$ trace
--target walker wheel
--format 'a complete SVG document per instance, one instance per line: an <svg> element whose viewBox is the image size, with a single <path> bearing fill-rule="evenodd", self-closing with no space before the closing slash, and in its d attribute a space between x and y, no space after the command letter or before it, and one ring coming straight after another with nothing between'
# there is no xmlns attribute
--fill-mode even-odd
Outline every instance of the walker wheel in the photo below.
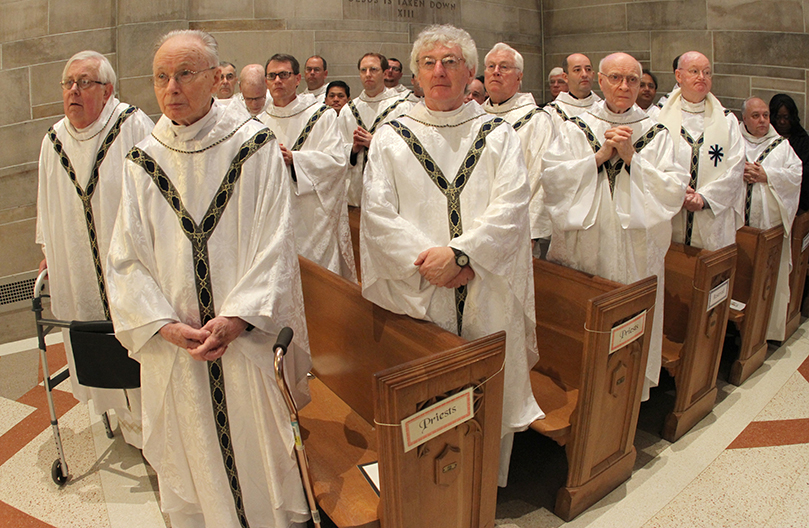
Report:
<svg viewBox="0 0 809 528"><path fill-rule="evenodd" d="M62 465L61 460L57 458L52 464L51 473L52 478L55 483L60 487L64 485L68 481L68 477L62 473Z"/></svg>

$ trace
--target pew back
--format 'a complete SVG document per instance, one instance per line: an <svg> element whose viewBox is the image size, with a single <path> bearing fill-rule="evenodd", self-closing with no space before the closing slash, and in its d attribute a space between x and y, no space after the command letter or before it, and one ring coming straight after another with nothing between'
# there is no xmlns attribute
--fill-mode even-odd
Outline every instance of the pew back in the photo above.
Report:
<svg viewBox="0 0 809 528"><path fill-rule="evenodd" d="M790 299L787 311L787 320L784 340L788 339L797 329L800 325L801 317L801 307L805 282L809 265L809 210L796 216L791 231L791 248L792 268L789 276L790 284Z"/></svg>

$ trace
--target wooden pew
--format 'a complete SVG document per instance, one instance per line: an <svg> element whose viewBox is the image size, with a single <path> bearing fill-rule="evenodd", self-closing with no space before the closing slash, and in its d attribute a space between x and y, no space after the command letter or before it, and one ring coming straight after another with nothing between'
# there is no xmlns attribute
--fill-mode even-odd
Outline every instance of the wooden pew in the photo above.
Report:
<svg viewBox="0 0 809 528"><path fill-rule="evenodd" d="M790 300L787 311L787 321L784 341L794 333L800 325L801 319L801 304L803 300L803 294L807 273L809 269L809 211L797 215L793 223L791 234L791 246L792 267L789 278L790 282Z"/></svg>
<svg viewBox="0 0 809 528"><path fill-rule="evenodd" d="M634 442L651 331L657 281L653 276L630 285L623 285L545 261L534 259L537 330L540 359L530 374L533 392L547 418L533 422L531 428L565 446L569 467L566 485L558 491L554 513L565 520L570 520L602 498L630 477L636 457ZM611 330L646 311L645 324L638 323L644 334L639 339L610 351Z"/></svg>
<svg viewBox="0 0 809 528"><path fill-rule="evenodd" d="M359 234L361 213L361 209L358 207L348 206L349 225L352 241L352 245L357 271L357 278L361 284L360 256L359 247Z"/></svg>
<svg viewBox="0 0 809 528"><path fill-rule="evenodd" d="M738 386L763 364L768 346L766 339L766 334L776 286L783 238L783 227L779 226L766 230L761 230L745 226L737 231L736 239L737 251L737 266L732 299L745 304L743 310L736 310L731 306L729 321L736 325L740 333L739 355L732 365L729 381Z"/></svg>
<svg viewBox="0 0 809 528"><path fill-rule="evenodd" d="M310 384L313 401L299 412L318 505L338 527L422 528L427 527L489 528L494 527L503 394L504 332L469 342L434 325L387 311L362 298L359 287L301 257L301 274L315 379ZM470 387L474 389L474 418L405 453L400 421L430 405ZM356 465L379 461L380 493L379 497Z"/></svg>
<svg viewBox="0 0 809 528"><path fill-rule="evenodd" d="M666 417L662 437L673 443L713 410L717 395L716 381L722 353L736 266L736 245L714 251L696 248L673 242L666 257L664 328L662 364L676 380L676 394L674 408Z"/></svg>

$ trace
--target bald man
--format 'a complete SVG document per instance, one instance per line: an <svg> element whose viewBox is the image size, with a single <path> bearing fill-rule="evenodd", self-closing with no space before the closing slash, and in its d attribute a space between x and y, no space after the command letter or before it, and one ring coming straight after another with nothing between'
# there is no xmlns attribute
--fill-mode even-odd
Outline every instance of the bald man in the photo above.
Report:
<svg viewBox="0 0 809 528"><path fill-rule="evenodd" d="M240 73L239 79L239 83L241 91L235 100L238 101L242 108L246 109L249 114L254 117L261 113L267 106L270 100L269 91L266 87L264 69L261 64L251 64L244 67Z"/></svg>
<svg viewBox="0 0 809 528"><path fill-rule="evenodd" d="M562 66L564 77L568 87L568 91L559 93L554 101L544 107L553 118L553 123L557 130L567 118L580 115L585 112L596 102L600 100L599 96L592 92L592 84L595 77L590 60L587 56L580 53L573 53L565 59Z"/></svg>
<svg viewBox="0 0 809 528"><path fill-rule="evenodd" d="M626 284L634 282L653 274L658 277L657 298L644 389L644 399L648 398L648 389L657 384L661 362L663 308L664 259L671 240L671 219L680 211L688 178L674 158L674 143L666 128L657 123L635 104L642 74L640 65L631 55L616 53L605 57L599 66L598 80L605 99L595 103L588 112L564 122L543 157L542 185L545 191L545 205L552 219L553 231L548 260Z"/></svg>
<svg viewBox="0 0 809 528"><path fill-rule="evenodd" d="M711 94L712 70L710 62L704 54L691 50L680 57L675 75L679 87L673 91L660 112L659 121L667 127L675 141L675 150L678 162L689 173L690 179L682 211L673 219L673 241L713 250L735 243L736 231L743 224L744 204L743 176L745 156L744 145L737 119Z"/></svg>
<svg viewBox="0 0 809 528"><path fill-rule="evenodd" d="M789 279L791 255L790 235L792 224L798 208L802 175L802 163L785 138L781 137L770 123L769 105L759 98L751 97L742 104L743 123L740 130L744 139L746 155L743 176L745 184L745 225L765 230L782 224L784 228L784 237L778 279L766 338L783 342L786 326L786 314L790 292Z"/></svg>

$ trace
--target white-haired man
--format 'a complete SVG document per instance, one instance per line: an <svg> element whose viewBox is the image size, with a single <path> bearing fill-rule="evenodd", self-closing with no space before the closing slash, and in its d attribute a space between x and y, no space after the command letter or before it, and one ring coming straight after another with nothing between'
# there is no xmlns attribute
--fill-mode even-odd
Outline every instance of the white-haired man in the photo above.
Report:
<svg viewBox="0 0 809 528"><path fill-rule="evenodd" d="M542 155L552 139L553 127L550 115L542 111L536 104L532 94L519 92L523 75L524 61L522 55L510 46L502 42L496 44L487 54L484 59L484 73L485 87L489 96L483 107L486 112L503 118L517 131L528 173L531 190L531 199L529 209L531 238L538 241L534 248L536 256L542 257L547 250L552 230L549 216L545 213L543 193L540 184Z"/></svg>
<svg viewBox="0 0 809 528"><path fill-rule="evenodd" d="M300 406L307 401L306 373L310 364L297 256L291 222L289 185L281 154L271 130L244 113L225 111L225 105L211 98L220 80L216 40L203 31L179 30L163 36L153 59L154 89L162 115L152 134L129 152L122 201L112 240L107 270L117 337L141 363L143 389L144 455L158 475L162 510L168 514L173 527L303 526L309 514L294 454L294 435L268 352L282 327L292 326L296 338L287 355L291 385Z"/></svg>
<svg viewBox="0 0 809 528"><path fill-rule="evenodd" d="M740 129L745 143L746 157L743 176L745 183L745 224L760 229L768 229L782 224L785 229L777 284L766 339L784 341L790 292L789 278L791 257L791 227L798 208L802 175L802 163L786 139L780 136L770 122L769 105L758 97L751 97L742 104L743 121Z"/></svg>
<svg viewBox="0 0 809 528"><path fill-rule="evenodd" d="M677 161L691 175L681 213L673 219L673 241L713 250L735 243L737 229L743 224L744 204L743 176L745 157L744 144L736 117L711 94L712 72L710 61L701 53L693 51L680 55L675 76L679 87L672 92L659 114L659 121L666 126L674 139Z"/></svg>
<svg viewBox="0 0 809 528"><path fill-rule="evenodd" d="M260 64L249 64L242 69L239 76L240 93L234 99L240 107L245 109L250 115L255 117L265 110L268 105L270 100L270 95L265 82L265 78L264 67Z"/></svg>
<svg viewBox="0 0 809 528"><path fill-rule="evenodd" d="M552 102L560 93L568 91L568 86L564 70L558 66L551 69L548 76L549 88Z"/></svg>
<svg viewBox="0 0 809 528"><path fill-rule="evenodd" d="M605 57L599 66L599 84L606 99L595 103L587 113L569 119L563 124L543 158L545 199L553 224L553 235L547 259L628 285L654 273L658 279L654 321L644 386L644 398L648 398L648 389L657 384L661 363L665 257L671 241L671 218L680 211L688 177L674 159L674 143L665 127L657 123L635 104L642 74L640 65L631 55L616 53Z"/></svg>
<svg viewBox="0 0 809 528"><path fill-rule="evenodd" d="M149 134L155 124L141 111L118 100L114 95L116 75L108 59L94 51L82 51L70 58L63 71L61 82L65 117L54 125L43 139L39 161L39 180L37 210L37 242L42 245L45 259L40 267L48 267L53 312L60 320L109 320L109 298L103 272L121 196L124 162L129 149ZM90 388L79 384L75 375L71 375L74 396L83 403L92 398L96 412L115 409L125 441L137 447L142 447L140 390L117 390ZM68 332L64 331L65 343L71 373L76 373Z"/></svg>
<svg viewBox="0 0 809 528"><path fill-rule="evenodd" d="M573 53L564 59L562 66L565 80L569 91L560 92L555 99L543 108L553 117L554 126L557 130L564 121L571 117L578 116L584 113L596 102L600 100L599 96L592 91L592 83L594 75L590 59L586 55L579 53Z"/></svg>
<svg viewBox="0 0 809 528"><path fill-rule="evenodd" d="M358 68L364 89L359 96L349 101L339 115L338 124L349 158L347 176L349 184L348 197L348 204L352 206L360 206L363 189L363 176L366 160L366 154L374 134L380 125L407 112L412 105L397 91L386 87L384 83L384 73L388 68L387 57L378 53L370 52L363 55L358 62Z"/></svg>
<svg viewBox="0 0 809 528"><path fill-rule="evenodd" d="M529 185L517 135L503 119L487 115L478 104L464 104L464 90L475 73L477 58L475 44L467 32L451 26L430 26L421 32L411 52L411 70L415 72L426 96L405 115L380 128L370 149L360 233L363 295L386 309L431 321L470 340L506 329L505 392L504 396L499 484L505 487L514 432L527 429L531 422L544 416L532 394L528 370L537 360L534 301L528 222Z"/></svg>
<svg viewBox="0 0 809 528"><path fill-rule="evenodd" d="M297 249L299 254L326 268L356 282L356 271L347 216L345 174L346 156L337 126L337 114L333 108L318 102L313 94L295 94L301 77L297 60L291 55L275 54L266 63L266 83L272 99L266 110L257 117L271 129L278 140L285 164L290 172L288 180L293 192L293 215Z"/></svg>

